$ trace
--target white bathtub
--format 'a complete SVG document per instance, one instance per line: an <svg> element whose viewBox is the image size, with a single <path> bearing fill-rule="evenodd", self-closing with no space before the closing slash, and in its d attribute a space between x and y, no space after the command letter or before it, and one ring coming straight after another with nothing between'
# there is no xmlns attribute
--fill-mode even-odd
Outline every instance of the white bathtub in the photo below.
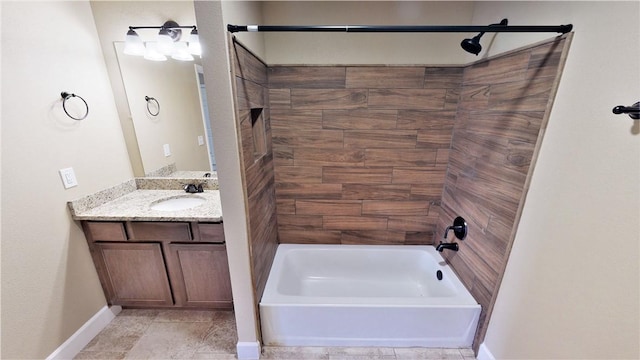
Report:
<svg viewBox="0 0 640 360"><path fill-rule="evenodd" d="M476 302L433 246L341 245L303 245L281 244L278 248L260 305L263 345L296 346L377 346L400 347L468 347L472 344L480 313L480 305ZM436 274L439 269L443 274L442 280L438 280Z"/></svg>

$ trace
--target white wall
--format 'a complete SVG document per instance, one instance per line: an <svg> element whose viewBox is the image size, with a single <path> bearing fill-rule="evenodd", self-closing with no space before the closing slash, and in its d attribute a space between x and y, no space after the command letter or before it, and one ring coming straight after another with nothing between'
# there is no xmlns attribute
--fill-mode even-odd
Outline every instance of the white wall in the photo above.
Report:
<svg viewBox="0 0 640 360"><path fill-rule="evenodd" d="M266 60L268 64L460 64L467 63L471 56L461 49L460 42L470 34L452 33L359 33L326 33L266 32L265 36ZM273 25L462 25L470 23L473 12L473 2L465 1L321 1L268 1L263 3L264 13L264 24Z"/></svg>
<svg viewBox="0 0 640 360"><path fill-rule="evenodd" d="M133 177L89 3L84 1L62 2L3 2L2 7L2 282L2 339L1 358L45 358L106 304L102 290L81 229L70 217L66 202L120 183ZM90 108L88 117L80 122L69 119L62 110L60 94L63 90L83 96ZM58 169L74 167L79 185L67 190L63 188Z"/></svg>
<svg viewBox="0 0 640 360"><path fill-rule="evenodd" d="M221 2L223 20L222 27L226 33L226 24L249 24L264 23L264 6L269 1L238 1L233 0ZM234 33L235 37L246 46L256 55L265 62L266 58L266 51L264 33L253 33L244 32L240 33Z"/></svg>
<svg viewBox="0 0 640 360"><path fill-rule="evenodd" d="M623 115L613 115L611 109L617 105L630 105L640 100L640 29L637 22L640 2L591 2L477 2L473 24L485 24L507 16L511 25L530 24L573 24L575 33L512 250L484 343L497 359L548 359L553 358L592 359L640 358L639 242L640 237L640 122ZM548 37L544 34L498 34L490 52L497 53Z"/></svg>
<svg viewBox="0 0 640 360"><path fill-rule="evenodd" d="M224 225L237 329L239 343L256 344L258 340L257 330L258 328L257 317L254 310L255 298L252 282L247 227L245 195L242 184L238 142L238 130L236 126L230 75L229 48L227 42L226 23L260 22L260 2L240 2L200 1L195 3L196 13L203 50L203 67L206 84L216 84L210 90L207 86L208 102L218 170L222 210L225 218ZM263 45L259 42L253 43L251 48L258 54ZM251 41L257 41L255 37Z"/></svg>

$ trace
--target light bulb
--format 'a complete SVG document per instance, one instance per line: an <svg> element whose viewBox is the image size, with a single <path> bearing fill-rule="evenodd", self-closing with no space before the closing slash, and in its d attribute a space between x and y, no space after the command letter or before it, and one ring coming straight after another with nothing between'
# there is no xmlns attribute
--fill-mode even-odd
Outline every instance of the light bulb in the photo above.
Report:
<svg viewBox="0 0 640 360"><path fill-rule="evenodd" d="M189 42L188 49L191 54L194 55L200 56L201 54L201 46L199 41L198 30L194 28L191 32L189 38Z"/></svg>
<svg viewBox="0 0 640 360"><path fill-rule="evenodd" d="M193 56L189 53L186 42L178 42L174 44L174 50L171 56L173 59L181 61L192 61L194 60Z"/></svg>
<svg viewBox="0 0 640 360"><path fill-rule="evenodd" d="M147 42L146 45L146 51L144 55L144 58L148 60L155 61L165 61L167 60L166 56L158 51L158 44L154 42Z"/></svg>
<svg viewBox="0 0 640 360"><path fill-rule="evenodd" d="M144 44L142 40L134 30L130 29L127 33L125 41L124 54L130 55L141 56L145 54L145 48Z"/></svg>
<svg viewBox="0 0 640 360"><path fill-rule="evenodd" d="M174 46L174 41L172 37L169 29L163 28L159 31L158 37L157 48L159 52L165 55L169 55L172 54Z"/></svg>

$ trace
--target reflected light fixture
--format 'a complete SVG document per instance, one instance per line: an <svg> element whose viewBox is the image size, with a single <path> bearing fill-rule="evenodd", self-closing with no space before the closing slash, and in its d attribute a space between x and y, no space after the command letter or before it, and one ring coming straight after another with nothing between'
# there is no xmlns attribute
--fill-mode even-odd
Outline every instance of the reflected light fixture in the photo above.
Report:
<svg viewBox="0 0 640 360"><path fill-rule="evenodd" d="M192 61L195 59L194 58L190 52L188 51L188 47L187 43L183 42L176 42L173 48L173 51L171 55L171 58L182 61Z"/></svg>
<svg viewBox="0 0 640 360"><path fill-rule="evenodd" d="M161 26L130 26L126 36L124 53L128 55L142 56L146 59L156 61L162 61L166 60L168 55L175 60L186 61L194 61L193 55L201 55L201 47L199 41L198 32L195 25L189 26L181 26L173 20L168 20ZM157 37L157 41L143 41L137 33L137 29L159 29ZM179 42L182 35L182 29L188 29L192 29L188 42Z"/></svg>
<svg viewBox="0 0 640 360"><path fill-rule="evenodd" d="M144 54L144 59L154 61L166 61L167 57L161 52L160 52L158 48L158 44L155 42L147 42L146 45L146 50Z"/></svg>

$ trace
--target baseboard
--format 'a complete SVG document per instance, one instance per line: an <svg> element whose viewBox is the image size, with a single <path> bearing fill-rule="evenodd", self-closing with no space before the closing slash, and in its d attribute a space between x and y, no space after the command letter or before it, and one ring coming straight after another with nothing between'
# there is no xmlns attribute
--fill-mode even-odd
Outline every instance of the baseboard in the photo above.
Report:
<svg viewBox="0 0 640 360"><path fill-rule="evenodd" d="M238 360L256 360L260 358L260 342L237 342L237 356Z"/></svg>
<svg viewBox="0 0 640 360"><path fill-rule="evenodd" d="M482 343L479 348L477 357L475 358L478 360L496 360L492 353L491 352L485 344L486 343Z"/></svg>
<svg viewBox="0 0 640 360"><path fill-rule="evenodd" d="M47 360L62 359L72 359L99 333L110 323L121 310L121 306L110 306L105 305L69 338L52 353L46 358Z"/></svg>

